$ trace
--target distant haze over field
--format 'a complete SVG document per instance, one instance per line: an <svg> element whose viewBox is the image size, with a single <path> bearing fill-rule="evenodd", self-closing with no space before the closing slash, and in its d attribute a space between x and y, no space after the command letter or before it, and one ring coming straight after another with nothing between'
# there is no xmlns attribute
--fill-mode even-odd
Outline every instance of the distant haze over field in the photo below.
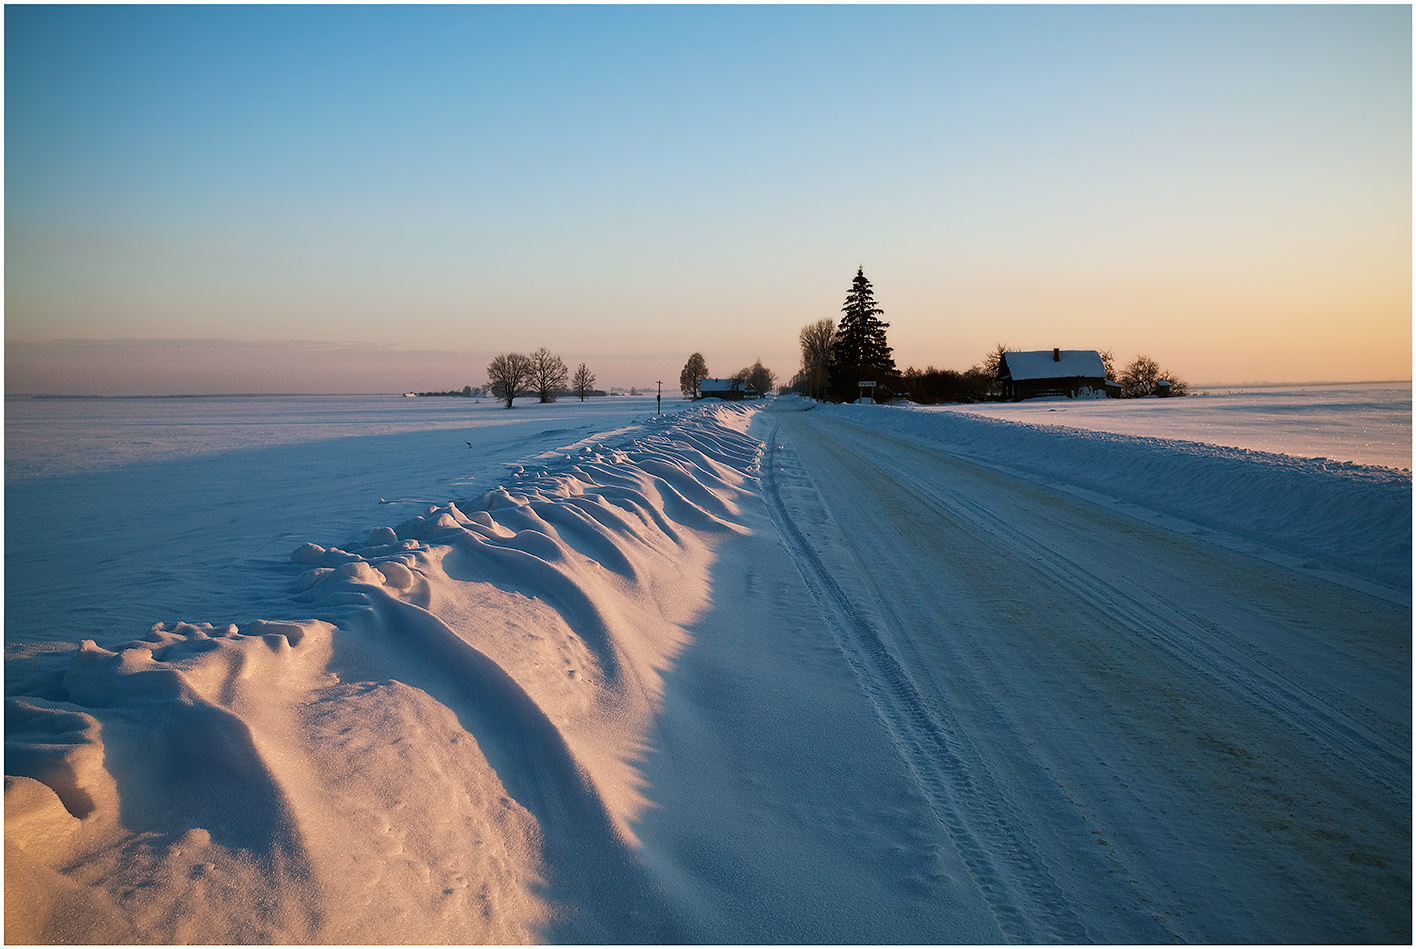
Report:
<svg viewBox="0 0 1416 949"><path fill-rule="evenodd" d="M799 328L839 310L858 265L873 283L899 367L968 369L999 342L1022 349L1112 349L1119 365L1142 352L1188 380L1397 380L1411 377L1411 10L1409 6L725 6L721 7L271 6L10 6L5 9L6 392L119 394L431 391L482 385L493 354L547 347L572 367L585 361L603 388L675 382L690 353L702 352L713 375L729 375L759 359L785 382L797 370Z"/></svg>
<svg viewBox="0 0 1416 949"><path fill-rule="evenodd" d="M495 352L398 348L387 344L302 341L187 340L82 340L35 343L6 341L6 393L43 395L286 394L340 394L459 390L468 385L481 389L487 381L486 368ZM687 357L674 353L622 355L602 352L577 353L563 349L559 353L572 368L583 361L596 373L596 387L605 390L612 386L649 386L662 378L666 393L678 394L678 365Z"/></svg>

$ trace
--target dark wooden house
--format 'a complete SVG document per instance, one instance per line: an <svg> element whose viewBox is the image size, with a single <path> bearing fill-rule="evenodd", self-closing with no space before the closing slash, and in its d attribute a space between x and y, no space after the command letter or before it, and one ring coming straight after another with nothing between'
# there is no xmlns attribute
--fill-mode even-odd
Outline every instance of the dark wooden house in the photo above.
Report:
<svg viewBox="0 0 1416 949"><path fill-rule="evenodd" d="M704 378L699 384L699 398L706 398L713 397L729 401L734 401L759 398L761 394L744 380L740 379L718 379Z"/></svg>
<svg viewBox="0 0 1416 949"><path fill-rule="evenodd" d="M1106 370L1098 352L1054 349L1049 351L1001 353L997 379L1004 398L1013 401L1033 398L1065 396L1071 398L1088 393L1111 394L1111 387L1107 386Z"/></svg>

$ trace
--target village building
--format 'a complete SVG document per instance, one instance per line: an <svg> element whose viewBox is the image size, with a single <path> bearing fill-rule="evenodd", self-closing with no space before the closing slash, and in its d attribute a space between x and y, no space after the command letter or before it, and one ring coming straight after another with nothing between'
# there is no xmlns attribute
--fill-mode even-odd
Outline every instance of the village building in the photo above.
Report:
<svg viewBox="0 0 1416 949"><path fill-rule="evenodd" d="M717 379L705 378L698 384L699 398L713 397L729 401L735 401L760 398L761 394L752 386L742 379Z"/></svg>
<svg viewBox="0 0 1416 949"><path fill-rule="evenodd" d="M997 380L1005 400L1016 401L1034 398L1064 396L1071 398L1090 393L1119 396L1119 386L1108 382L1105 368L1099 353L1093 350L1067 350L1053 349L1033 352L1006 352L1000 355Z"/></svg>

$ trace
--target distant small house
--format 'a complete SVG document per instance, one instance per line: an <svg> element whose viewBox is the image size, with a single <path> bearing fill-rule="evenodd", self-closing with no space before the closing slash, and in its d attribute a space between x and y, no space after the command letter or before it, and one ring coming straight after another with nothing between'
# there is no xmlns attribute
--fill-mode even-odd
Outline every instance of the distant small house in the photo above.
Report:
<svg viewBox="0 0 1416 949"><path fill-rule="evenodd" d="M1087 392L1112 395L1114 386L1108 386L1105 367L1098 352L1054 349L1049 351L1021 352L1008 352L1001 354L997 380L1005 399L1013 401L1050 396L1076 397Z"/></svg>
<svg viewBox="0 0 1416 949"><path fill-rule="evenodd" d="M744 380L738 379L716 379L704 378L699 384L699 398L706 398L713 397L729 401L734 401L759 398L761 394Z"/></svg>

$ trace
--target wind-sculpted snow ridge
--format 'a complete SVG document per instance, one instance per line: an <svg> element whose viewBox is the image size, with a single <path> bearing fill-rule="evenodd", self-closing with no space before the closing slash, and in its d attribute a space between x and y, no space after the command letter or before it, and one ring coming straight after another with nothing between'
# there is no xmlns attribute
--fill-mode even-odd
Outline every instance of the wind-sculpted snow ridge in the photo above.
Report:
<svg viewBox="0 0 1416 949"><path fill-rule="evenodd" d="M1412 539L1412 475L1393 469L1158 438L1122 435L910 408L823 406L824 410L880 431L937 444L970 458L1020 471L1055 484L1067 485L1179 519L1196 528L1279 552L1306 569L1332 571L1408 595L1411 589Z"/></svg>
<svg viewBox="0 0 1416 949"><path fill-rule="evenodd" d="M6 927L11 942L377 942L678 941L683 935L652 882L635 863L630 823L643 806L636 764L662 690L660 678L686 640L685 627L705 609L714 538L743 531L736 518L762 445L745 434L753 409L706 405L599 436L514 466L504 484L469 502L444 504L341 548L308 543L294 552L293 598L320 618L244 625L159 624L145 637L109 651L85 641L50 694L6 699Z"/></svg>

